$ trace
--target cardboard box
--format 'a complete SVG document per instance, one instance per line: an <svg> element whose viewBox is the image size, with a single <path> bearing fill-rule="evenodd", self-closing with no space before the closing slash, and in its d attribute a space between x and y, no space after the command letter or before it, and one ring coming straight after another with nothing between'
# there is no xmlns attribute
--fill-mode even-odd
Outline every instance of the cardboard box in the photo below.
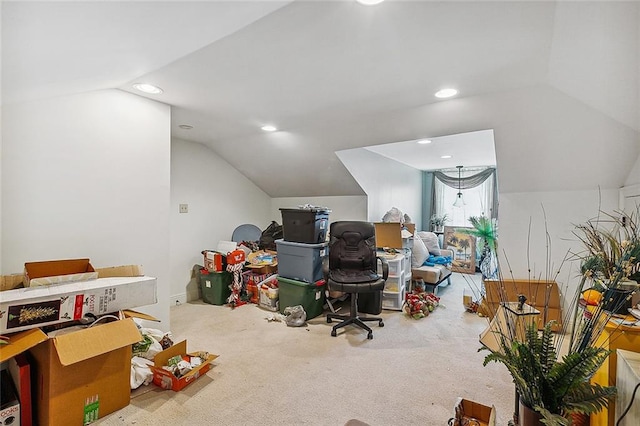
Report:
<svg viewBox="0 0 640 426"><path fill-rule="evenodd" d="M144 276L144 271L142 265L124 265L120 266L101 268L97 268L95 270L98 274L98 278L117 277L131 277Z"/></svg>
<svg viewBox="0 0 640 426"><path fill-rule="evenodd" d="M409 244L409 239L415 234L415 224L408 223L404 225L406 229L403 236L403 228L399 222L374 222L375 229L376 245L377 248L394 248L398 249L403 248L408 248Z"/></svg>
<svg viewBox="0 0 640 426"><path fill-rule="evenodd" d="M86 281L99 278L88 259L71 259L69 260L59 260L53 261L31 262L25 263L24 282L25 287L41 286L48 285L81 281Z"/></svg>
<svg viewBox="0 0 640 426"><path fill-rule="evenodd" d="M20 415L21 407L12 379L7 370L1 370L0 375L0 425L13 425L20 426L21 419Z"/></svg>
<svg viewBox="0 0 640 426"><path fill-rule="evenodd" d="M484 280L486 292L485 298L489 313L489 318L492 320L502 302L518 302L518 294L524 294L527 299L526 303L541 312L537 317L538 325L538 329L543 329L546 323L552 320L556 320L556 324L552 327L553 332L562 330L562 317L561 302L558 287L555 281L528 279L503 279L499 280Z"/></svg>
<svg viewBox="0 0 640 426"><path fill-rule="evenodd" d="M496 415L494 406L489 407L467 399L462 398L458 398L454 411L457 417L459 412L462 417L462 423L453 422L453 426L458 426L476 424L479 426L495 426L496 422ZM478 423L472 423L471 420L474 420Z"/></svg>
<svg viewBox="0 0 640 426"><path fill-rule="evenodd" d="M34 390L34 398L37 422L40 426L55 425L65 426L70 425L86 424L128 405L130 400L130 377L132 345L143 339L133 319L123 319L60 335L46 340L31 349L37 386Z"/></svg>
<svg viewBox="0 0 640 426"><path fill-rule="evenodd" d="M211 362L216 359L218 355L209 354L206 360L203 361L201 365L193 369L183 376L179 378L161 367L168 365L168 360L173 357L187 355L194 356L197 354L187 353L187 342L184 340L157 354L154 358L154 364L151 368L153 372L153 383L164 389L170 389L175 391L179 391L194 381L199 377L207 372L211 367Z"/></svg>
<svg viewBox="0 0 640 426"><path fill-rule="evenodd" d="M69 283L53 286L22 288L2 292L0 300L0 332L13 332L80 319L88 313L100 315L117 311L157 303L156 278L146 277L118 277L102 278L90 281Z"/></svg>

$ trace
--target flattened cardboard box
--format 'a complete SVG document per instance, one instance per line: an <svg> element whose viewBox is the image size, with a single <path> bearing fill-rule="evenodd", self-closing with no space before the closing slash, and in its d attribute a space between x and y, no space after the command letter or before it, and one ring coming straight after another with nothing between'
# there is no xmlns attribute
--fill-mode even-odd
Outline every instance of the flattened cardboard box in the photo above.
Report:
<svg viewBox="0 0 640 426"><path fill-rule="evenodd" d="M131 345L140 341L142 337L132 319L123 319L60 335L49 339L32 348L30 352L34 360L37 387L34 391L34 405L36 409L36 418L40 426L58 425L62 426L86 424L124 407L130 403L130 376L132 349Z"/></svg>
<svg viewBox="0 0 640 426"><path fill-rule="evenodd" d="M111 277L88 281L63 284L52 286L21 288L3 292L0 301L0 333L7 333L80 319L88 313L99 315L126 309L153 304L157 302L156 288L156 278L143 276L145 277Z"/></svg>
<svg viewBox="0 0 640 426"><path fill-rule="evenodd" d="M167 364L169 359L175 356L189 355L194 356L195 354L187 353L187 341L184 340L157 354L154 358L154 364L151 368L153 372L153 383L164 389L170 389L175 391L179 391L210 370L212 361L216 359L218 355L209 354L206 360L203 361L201 365L195 368L183 376L178 378L168 371L161 368Z"/></svg>
<svg viewBox="0 0 640 426"><path fill-rule="evenodd" d="M70 259L68 260L61 260L34 262L29 262L25 263L24 274L24 287L31 287L92 280L99 277L88 259Z"/></svg>

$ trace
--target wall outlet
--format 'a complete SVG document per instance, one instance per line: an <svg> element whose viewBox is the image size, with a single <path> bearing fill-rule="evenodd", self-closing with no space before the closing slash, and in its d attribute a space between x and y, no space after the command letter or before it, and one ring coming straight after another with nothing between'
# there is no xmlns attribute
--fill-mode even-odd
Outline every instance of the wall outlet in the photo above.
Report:
<svg viewBox="0 0 640 426"><path fill-rule="evenodd" d="M188 204L180 204L179 207L179 212L182 213L188 213Z"/></svg>

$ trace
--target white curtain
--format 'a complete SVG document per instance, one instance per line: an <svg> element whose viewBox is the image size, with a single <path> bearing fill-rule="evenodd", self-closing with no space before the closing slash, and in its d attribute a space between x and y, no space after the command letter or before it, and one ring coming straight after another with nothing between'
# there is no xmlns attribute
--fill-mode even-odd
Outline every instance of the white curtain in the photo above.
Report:
<svg viewBox="0 0 640 426"><path fill-rule="evenodd" d="M470 226L468 219L471 216L478 216L495 217L495 212L492 211L494 205L495 183L495 173L491 173L482 183L474 187L461 190L465 205L461 207L453 207L458 191L457 186L458 170L452 170L442 171L443 174L450 178L455 176L456 182L456 187L444 184L437 176L434 180L434 195L433 199L434 211L436 215L441 216L446 213L449 219L446 225L460 227L466 227ZM461 170L460 175L461 179L467 178L481 174L487 173L485 168L470 168ZM453 182L449 179L449 185ZM469 185L469 179L465 184Z"/></svg>

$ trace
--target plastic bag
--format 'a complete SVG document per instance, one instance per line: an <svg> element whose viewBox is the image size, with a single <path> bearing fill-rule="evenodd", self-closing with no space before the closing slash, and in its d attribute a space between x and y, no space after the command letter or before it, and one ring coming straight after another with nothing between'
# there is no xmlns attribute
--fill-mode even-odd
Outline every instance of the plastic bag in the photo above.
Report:
<svg viewBox="0 0 640 426"><path fill-rule="evenodd" d="M297 305L295 306L289 306L285 308L284 313L286 315L285 322L287 326L296 327L304 326L306 322L307 315L302 305Z"/></svg>
<svg viewBox="0 0 640 426"><path fill-rule="evenodd" d="M404 224L405 219L404 215L398 208L394 207L393 207L382 217L382 222L399 222L401 225Z"/></svg>
<svg viewBox="0 0 640 426"><path fill-rule="evenodd" d="M262 232L259 242L259 248L263 250L276 250L276 245L275 240L283 238L283 227L273 220L270 225L264 230Z"/></svg>

